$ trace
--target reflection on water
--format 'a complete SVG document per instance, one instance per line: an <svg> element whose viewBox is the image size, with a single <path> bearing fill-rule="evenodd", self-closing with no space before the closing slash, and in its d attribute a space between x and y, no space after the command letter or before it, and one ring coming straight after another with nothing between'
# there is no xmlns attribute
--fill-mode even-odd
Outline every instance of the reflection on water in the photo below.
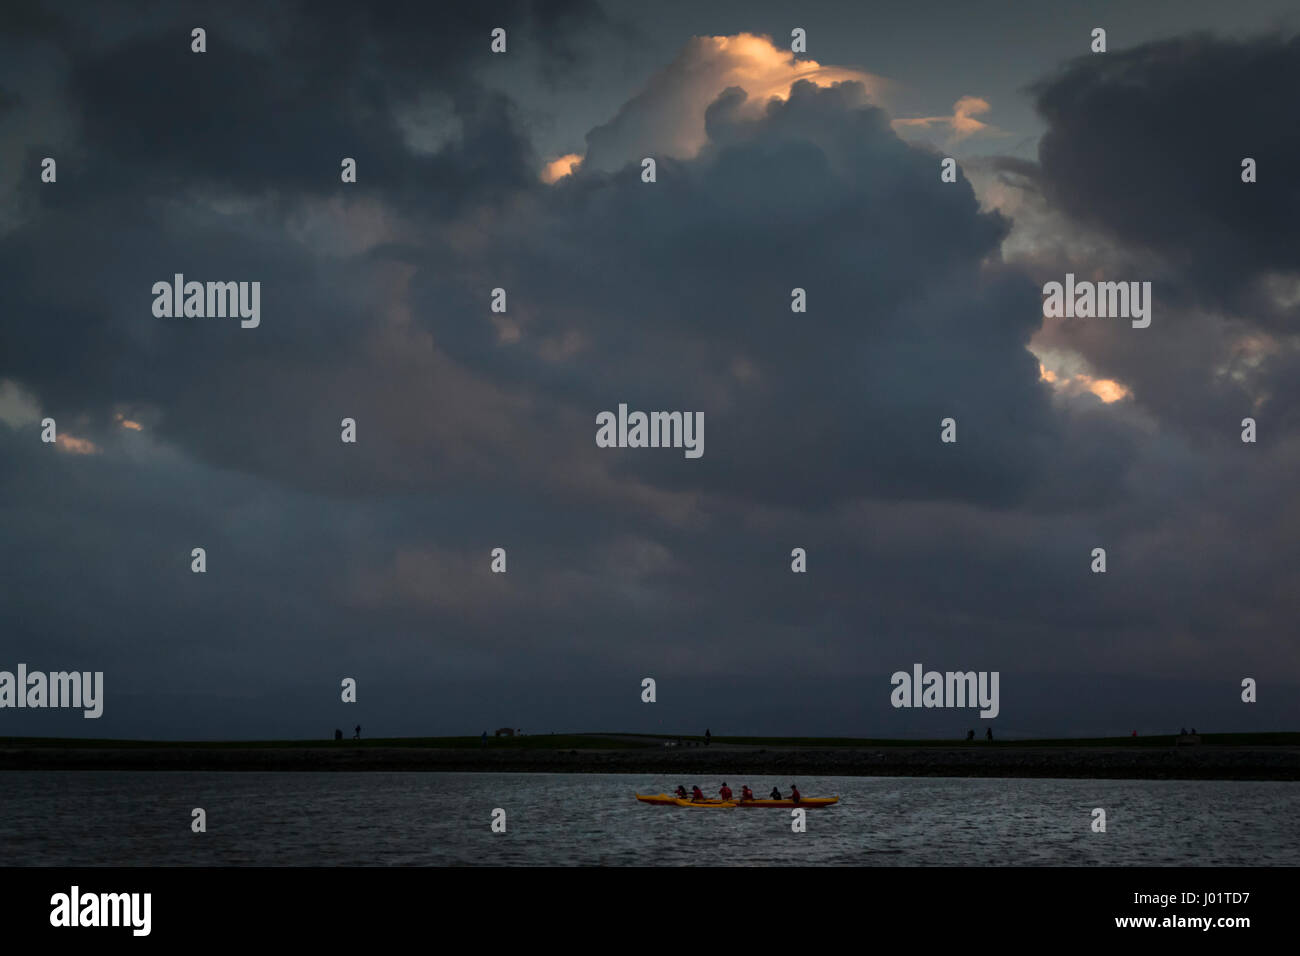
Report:
<svg viewBox="0 0 1300 956"><path fill-rule="evenodd" d="M342 773L0 772L0 862L10 865L726 865L806 864L851 865L1300 865L1300 784L1268 782L816 777L796 780L805 796L840 795L839 805L807 813L807 833L792 833L790 810L692 810L639 804L632 794L669 791L679 783L715 792L721 781L664 779L632 774ZM728 780L733 789L746 782L762 794L791 780ZM191 833L191 809L206 809L208 832ZM1107 833L1091 833L1093 807L1106 809ZM492 810L506 810L507 833L491 833Z"/></svg>

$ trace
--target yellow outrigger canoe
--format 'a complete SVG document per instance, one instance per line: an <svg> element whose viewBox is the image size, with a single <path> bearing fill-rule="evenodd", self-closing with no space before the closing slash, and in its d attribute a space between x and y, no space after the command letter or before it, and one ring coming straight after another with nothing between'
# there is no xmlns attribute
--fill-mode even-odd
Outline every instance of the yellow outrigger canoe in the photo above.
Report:
<svg viewBox="0 0 1300 956"><path fill-rule="evenodd" d="M678 806L701 808L790 808L798 807L817 808L829 806L838 802L838 796L819 798L803 798L797 803L790 799L734 800L728 801L709 799L702 802L679 798L669 794L647 795L637 793L636 797L638 801L655 805Z"/></svg>

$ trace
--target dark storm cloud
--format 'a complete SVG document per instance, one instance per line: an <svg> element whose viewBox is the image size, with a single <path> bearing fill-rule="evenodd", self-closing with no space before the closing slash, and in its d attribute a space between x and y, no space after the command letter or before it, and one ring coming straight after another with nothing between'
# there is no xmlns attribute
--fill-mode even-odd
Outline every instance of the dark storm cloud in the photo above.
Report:
<svg viewBox="0 0 1300 956"><path fill-rule="evenodd" d="M1144 413L1230 455L1239 444L1240 419L1249 415L1262 422L1261 447L1286 438L1298 416L1292 383L1299 353L1289 321L1295 314L1300 251L1293 225L1300 210L1300 194L1277 162L1300 152L1295 124L1285 121L1289 88L1300 74L1300 43L1275 35L1235 41L1200 34L1079 58L1032 88L1048 128L1041 139L1039 164L1005 157L986 164L999 187L1014 195L1016 264L1043 282L1060 279L1067 271L1083 277L1152 281L1154 317L1151 329L1135 331L1121 324L1090 320L1048 321L1035 339L1035 347L1084 356L1091 374L1123 383ZM1248 156L1259 162L1259 183L1241 182L1241 161Z"/></svg>
<svg viewBox="0 0 1300 956"><path fill-rule="evenodd" d="M107 42L92 30L93 10L42 33L68 66L57 88L74 120L66 143L19 143L32 169L48 150L61 158L58 188L33 191L24 224L0 238L9 305L42 315L42 322L7 323L0 335L0 373L22 380L51 413L105 419L111 403L126 402L165 409L160 427L203 455L237 467L270 472L296 467L305 484L315 485L302 421L312 417L322 395L342 392L352 414L422 405L422 397L385 392L368 401L348 396L367 374L360 340L374 334L376 308L405 253L400 247L372 256L363 251L385 243L391 209L433 219L537 186L535 158L506 97L482 84L491 27L506 22L517 59L559 56L601 16L598 6L581 3L516 4L508 9L434 11L426 4L397 4L371 10L357 5L257 6L215 21L193 8L150 6L115 28L116 42ZM177 272L202 280L252 277L264 283L264 307L278 315L253 345L234 325L166 326L143 308L153 283ZM449 100L451 135L433 152L408 147L397 114L420 110L423 92ZM345 206L321 204L339 194L339 159L357 157L361 175ZM251 443L213 421L215 408L224 408L237 428L267 426ZM207 24L209 53L190 53L189 28ZM329 250L368 230L376 234L361 253ZM323 222L313 235L296 230L306 220Z"/></svg>
<svg viewBox="0 0 1300 956"><path fill-rule="evenodd" d="M613 496L621 475L659 488L820 507L857 496L944 497L1008 505L1026 496L1065 441L1025 345L1038 323L1037 291L1020 275L984 266L1006 233L1007 222L979 211L968 185L934 189L936 156L903 144L853 83L822 90L803 82L754 121L735 113L745 94L730 90L708 112L709 145L696 160L664 161L659 184L642 184L636 170L577 177L548 190L532 181L483 221L419 222L401 242L329 261L293 232L294 207L271 201L251 215L214 213L210 203L148 203L128 214L124 197L102 194L75 215L103 226L74 231L70 211L48 212L6 238L16 300L46 311L50 322L9 326L5 335L9 363L55 412L81 413L125 400L161 408L160 433L209 460L313 488L406 488L501 480L518 460L535 461L531 481L575 488L604 483ZM594 413L619 405L705 411L707 455L689 464L594 448ZM179 271L196 278L261 277L267 322L254 332L215 319L161 323L142 307L152 283ZM366 442L382 451L340 471L335 424L345 413L364 422ZM486 308L488 290L507 287L519 341L504 340ZM937 441L941 418L952 416L964 441L948 446ZM810 312L790 313L790 289L808 289ZM547 460L572 459L589 484ZM392 209L405 194L376 187ZM416 266L407 297L402 268ZM65 281L50 292L53 263ZM53 344L53 329L79 330Z"/></svg>
<svg viewBox="0 0 1300 956"><path fill-rule="evenodd" d="M894 497L949 497L1005 504L1019 499L1063 441L1026 344L1040 322L1038 291L1021 275L982 266L996 253L1009 225L997 215L980 213L967 184L937 189L938 156L903 144L855 83L820 89L803 81L755 121L737 115L744 91L729 90L708 111L709 144L695 160L661 160L657 184L642 184L638 164L614 174L580 173L549 191L538 206L521 210L490 253L496 279L517 302L520 339L504 346L482 306L483 289L460 284L471 263L452 271L426 270L415 281L416 297L445 306L426 312L437 342L482 375L558 387L570 403L593 414L626 401L631 409L685 408L705 410L707 454L691 464L625 452L619 469L657 483L808 507L871 493ZM938 439L941 419L952 416L966 441L944 446ZM807 289L809 312L790 312L793 287ZM553 353L568 337L573 353L558 359Z"/></svg>
<svg viewBox="0 0 1300 956"><path fill-rule="evenodd" d="M1073 218L1103 228L1122 241L1157 252L1175 267L1177 282L1163 290L1167 298L1251 309L1262 323L1278 327L1294 310L1271 303L1253 283L1267 272L1300 270L1300 189L1293 174L1294 158L1300 154L1300 129L1294 121L1295 90L1300 87L1300 37L1267 36L1238 41L1199 34L1081 58L1035 88L1038 110L1050 125L1039 146L1043 186L1049 198ZM1248 156L1259 163L1258 183L1243 184L1241 162Z"/></svg>
<svg viewBox="0 0 1300 956"><path fill-rule="evenodd" d="M519 187L533 180L537 163L505 97L484 86L491 29L505 24L521 58L548 63L577 56L571 45L602 15L595 3L567 2L439 6L419 3L249 5L234 15L191 7L148 5L127 22L133 25L119 42L106 46L84 21L42 31L45 41L70 64L64 91L79 120L78 141L27 144L33 156L58 151L81 162L65 164L61 189L41 198L79 208L108 190L155 196L202 188L317 195L334 189L344 155L358 159L360 192L371 182L382 183L390 198L418 199L426 212L452 209L479 193ZM412 155L397 115L416 108L425 92L449 99L458 129L457 142L431 155ZM198 56L190 50L190 30L198 24L208 31L208 52Z"/></svg>

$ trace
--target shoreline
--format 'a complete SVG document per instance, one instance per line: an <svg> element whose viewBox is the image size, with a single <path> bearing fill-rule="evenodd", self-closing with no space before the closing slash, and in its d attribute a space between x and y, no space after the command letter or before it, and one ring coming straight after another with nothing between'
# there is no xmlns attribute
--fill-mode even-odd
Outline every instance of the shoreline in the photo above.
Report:
<svg viewBox="0 0 1300 956"><path fill-rule="evenodd" d="M345 742L330 746L203 746L189 745L83 746L0 745L0 771L228 771L622 773L703 775L969 777L1300 781L1300 746L1118 747L951 746L700 748L671 750L649 747L578 749L431 747L361 745Z"/></svg>

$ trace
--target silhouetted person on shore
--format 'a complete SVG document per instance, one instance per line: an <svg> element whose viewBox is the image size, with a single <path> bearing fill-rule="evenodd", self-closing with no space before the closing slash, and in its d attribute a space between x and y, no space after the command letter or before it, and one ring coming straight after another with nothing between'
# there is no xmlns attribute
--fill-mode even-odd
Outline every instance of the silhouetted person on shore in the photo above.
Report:
<svg viewBox="0 0 1300 956"><path fill-rule="evenodd" d="M341 741L343 738L343 731L336 728L334 735L334 739L337 741Z"/></svg>
<svg viewBox="0 0 1300 956"><path fill-rule="evenodd" d="M1194 727L1190 730L1192 735L1196 735L1198 731Z"/></svg>
<svg viewBox="0 0 1300 956"><path fill-rule="evenodd" d="M355 729L354 740L360 740L361 732L361 726L357 725Z"/></svg>
<svg viewBox="0 0 1300 956"><path fill-rule="evenodd" d="M975 731L972 729L968 731L966 741L973 741L975 738Z"/></svg>
<svg viewBox="0 0 1300 956"><path fill-rule="evenodd" d="M781 800L782 796L778 788L774 787L770 795L770 799L775 800Z"/></svg>
<svg viewBox="0 0 1300 956"><path fill-rule="evenodd" d="M486 730L481 733L481 746L485 746L487 742L487 735Z"/></svg>
<svg viewBox="0 0 1300 956"><path fill-rule="evenodd" d="M709 746L711 741L711 735L710 731L706 727L705 742L705 746Z"/></svg>
<svg viewBox="0 0 1300 956"><path fill-rule="evenodd" d="M986 732L986 740L991 742L993 739L993 734L992 729L993 728L989 727Z"/></svg>

